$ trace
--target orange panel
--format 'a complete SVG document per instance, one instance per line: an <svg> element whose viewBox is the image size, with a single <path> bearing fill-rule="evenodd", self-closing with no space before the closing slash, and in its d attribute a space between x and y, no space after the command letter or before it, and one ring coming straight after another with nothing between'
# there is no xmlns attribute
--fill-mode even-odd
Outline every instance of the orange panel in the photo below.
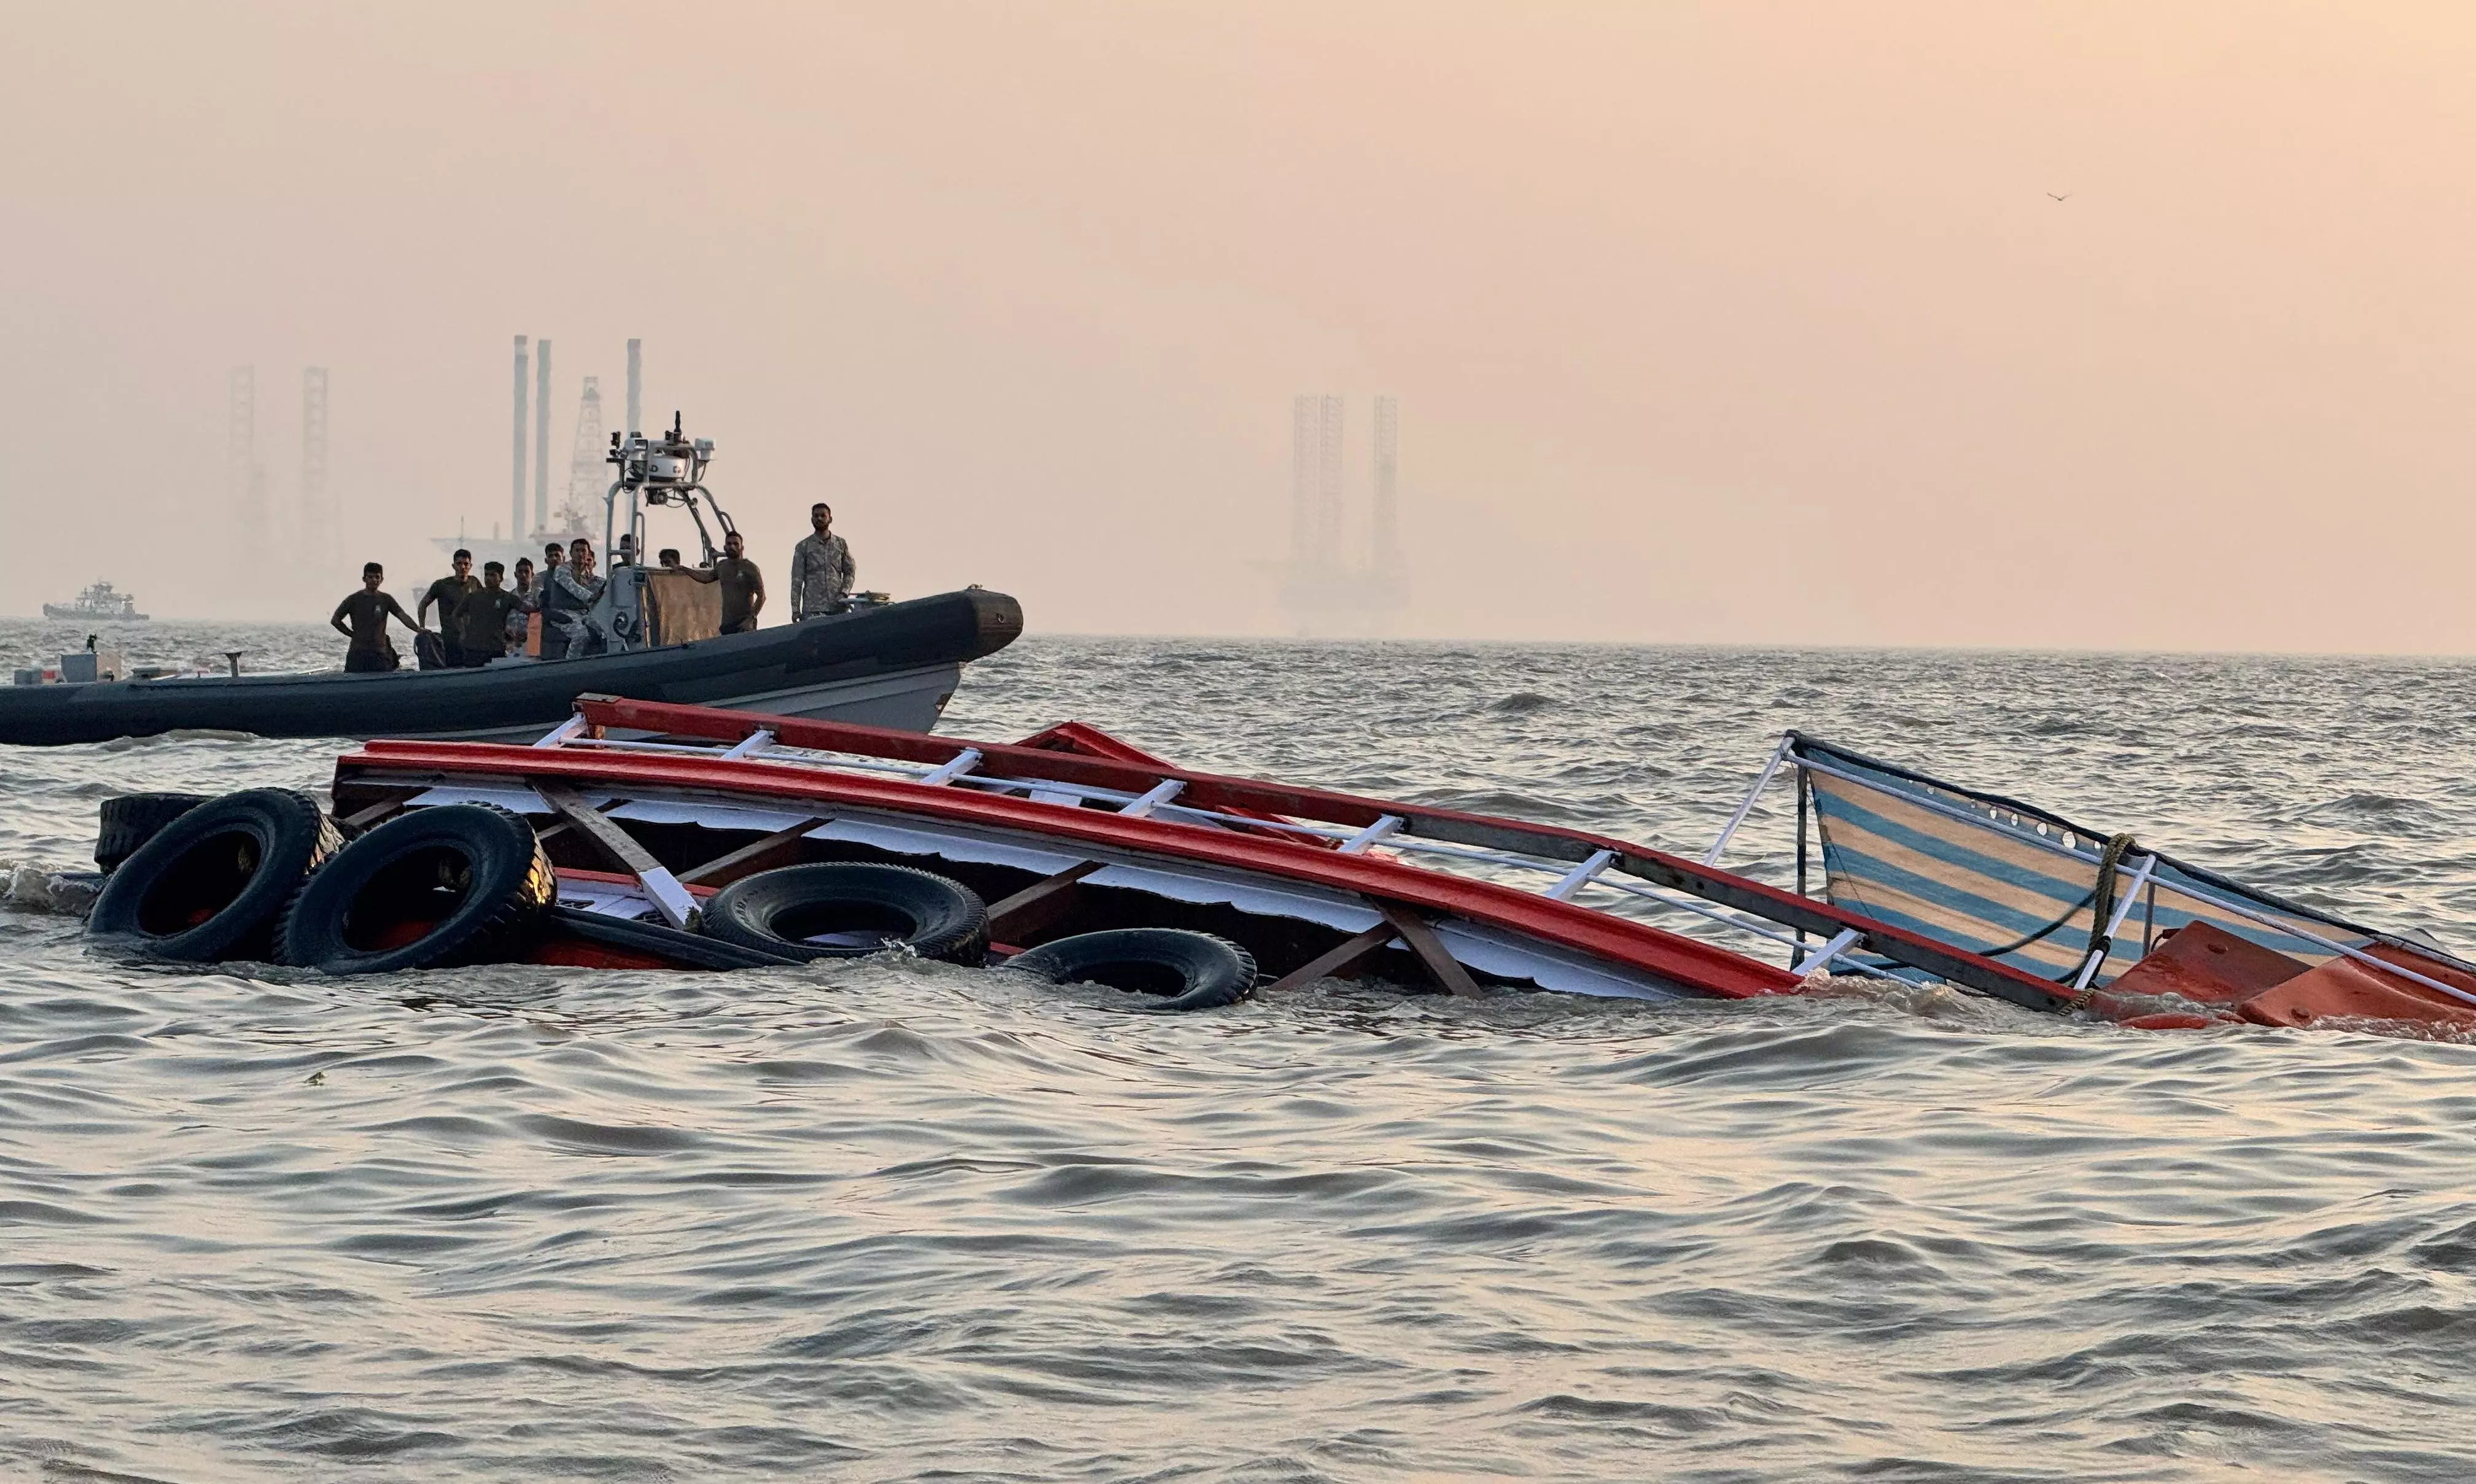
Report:
<svg viewBox="0 0 2476 1484"><path fill-rule="evenodd" d="M2439 995L2344 958L2332 960L2242 1002L2238 1008L2246 1019L2267 1026L2308 1026L2335 1016L2476 1027L2476 1008L2443 1003Z"/></svg>
<svg viewBox="0 0 2476 1484"><path fill-rule="evenodd" d="M2306 972L2307 965L2205 923L2195 923L2177 931L2107 987L2111 995L2173 995L2201 1003L2231 1004L2244 1001Z"/></svg>

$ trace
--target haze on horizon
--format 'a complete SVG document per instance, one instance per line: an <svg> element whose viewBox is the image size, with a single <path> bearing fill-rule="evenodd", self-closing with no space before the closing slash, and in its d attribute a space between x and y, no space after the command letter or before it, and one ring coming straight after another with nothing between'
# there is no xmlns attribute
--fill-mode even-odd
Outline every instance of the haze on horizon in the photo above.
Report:
<svg viewBox="0 0 2476 1484"><path fill-rule="evenodd" d="M832 499L869 586L913 595L977 581L1020 595L1036 631L1284 633L1263 560L1287 551L1292 394L1346 394L1353 498L1364 500L1369 396L1400 398L1403 531L1414 581L1404 635L1638 641L2476 653L2471 351L2476 11L2440 5L2023 4L1316 5L30 5L7 7L14 67L0 108L0 323L10 457L0 612L28 613L106 574L164 615L320 618L374 555L408 600L440 564L425 537L507 519L509 336L555 341L554 478L561 483L579 374L598 373L616 422L626 336L646 340L648 422L677 407L722 449L712 478L778 587L810 499ZM349 565L239 570L224 482L225 375L255 363L271 506L294 501L300 367L326 365Z"/></svg>

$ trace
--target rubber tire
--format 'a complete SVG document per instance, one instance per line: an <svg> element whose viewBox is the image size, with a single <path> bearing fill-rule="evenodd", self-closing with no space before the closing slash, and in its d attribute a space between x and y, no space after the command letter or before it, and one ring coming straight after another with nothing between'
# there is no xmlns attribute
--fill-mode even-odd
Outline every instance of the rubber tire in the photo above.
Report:
<svg viewBox="0 0 2476 1484"><path fill-rule="evenodd" d="M908 867L870 863L829 863L786 867L755 874L729 884L707 901L704 909L703 931L726 942L807 961L859 957L900 947L925 958L974 966L984 963L989 939L987 906L975 891L947 878ZM883 930L885 940L873 946L804 942L809 933L835 929L826 925L839 925L843 930Z"/></svg>
<svg viewBox="0 0 2476 1484"><path fill-rule="evenodd" d="M97 838L92 854L99 869L107 875L115 870L150 839L176 819L210 801L211 796L178 793L150 792L120 796L105 800L100 807Z"/></svg>
<svg viewBox="0 0 2476 1484"><path fill-rule="evenodd" d="M590 943L669 958L687 969L723 970L780 966L802 961L788 955L670 928L665 924L622 918L567 907L553 907L545 919L548 932Z"/></svg>
<svg viewBox="0 0 2476 1484"><path fill-rule="evenodd" d="M364 975L487 962L511 952L527 939L556 902L556 878L531 826L521 816L492 804L465 804L424 807L400 815L352 841L307 881L285 913L279 943L284 962L334 975ZM428 932L399 945L366 942L373 932L384 933L390 917L396 924L434 921ZM421 917L427 903L460 873L460 893L435 920Z"/></svg>
<svg viewBox="0 0 2476 1484"><path fill-rule="evenodd" d="M1246 949L1212 934L1174 928L1128 928L1091 932L1055 940L1015 956L1004 967L1033 974L1053 983L1096 983L1129 992L1161 996L1161 1002L1142 1006L1147 1012L1165 1013L1226 1006L1252 995L1258 968Z"/></svg>
<svg viewBox="0 0 2476 1484"><path fill-rule="evenodd" d="M341 837L315 799L295 790L253 789L223 796L187 810L155 832L109 877L87 919L88 935L112 940L140 957L174 962L210 962L270 957L282 915L307 877L341 850ZM202 909L211 913L201 921L187 921Z"/></svg>

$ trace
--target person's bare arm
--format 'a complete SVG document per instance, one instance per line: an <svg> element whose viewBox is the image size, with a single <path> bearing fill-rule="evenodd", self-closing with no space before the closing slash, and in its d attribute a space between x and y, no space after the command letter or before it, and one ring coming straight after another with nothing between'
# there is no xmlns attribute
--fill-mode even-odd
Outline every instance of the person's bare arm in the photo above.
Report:
<svg viewBox="0 0 2476 1484"><path fill-rule="evenodd" d="M340 633L349 639L354 635L345 621L351 601L349 597L337 605L331 618L331 625Z"/></svg>
<svg viewBox="0 0 2476 1484"><path fill-rule="evenodd" d="M429 632L420 622L405 612L398 602L390 595L382 594L385 609L417 632Z"/></svg>
<svg viewBox="0 0 2476 1484"><path fill-rule="evenodd" d="M766 591L760 573L756 575L756 580L751 595L750 616L752 623L761 612L766 601Z"/></svg>
<svg viewBox="0 0 2476 1484"><path fill-rule="evenodd" d="M718 573L711 566L701 566L696 568L678 567L671 570L684 573L697 582L708 584L718 581Z"/></svg>

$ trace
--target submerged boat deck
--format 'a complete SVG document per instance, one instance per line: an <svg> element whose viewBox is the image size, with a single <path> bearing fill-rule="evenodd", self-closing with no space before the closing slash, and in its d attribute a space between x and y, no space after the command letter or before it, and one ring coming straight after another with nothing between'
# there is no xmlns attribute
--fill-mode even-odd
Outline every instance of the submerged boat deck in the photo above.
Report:
<svg viewBox="0 0 2476 1484"><path fill-rule="evenodd" d="M2476 1026L2476 969L2425 943L2363 929L2005 799L1978 795L1791 732L1708 852L1699 860L1580 830L1180 768L1072 722L1018 743L973 742L868 726L589 696L567 722L531 745L379 740L338 761L335 806L355 826L433 804L492 803L541 820L570 904L617 916L689 921L700 898L737 878L785 864L861 859L925 865L966 883L988 901L1000 952L1102 927L1176 925L1243 942L1275 992L1325 976L1369 975L1463 995L1495 984L1631 999L1740 998L1795 993L1816 972L1951 984L2043 1012L2082 1012L2156 1029L2233 1021L2301 1026L2336 1017ZM1798 883L1783 889L1718 864L1766 787L1786 771L1798 792ZM1822 895L1808 895L1807 816L1825 867Z"/></svg>

